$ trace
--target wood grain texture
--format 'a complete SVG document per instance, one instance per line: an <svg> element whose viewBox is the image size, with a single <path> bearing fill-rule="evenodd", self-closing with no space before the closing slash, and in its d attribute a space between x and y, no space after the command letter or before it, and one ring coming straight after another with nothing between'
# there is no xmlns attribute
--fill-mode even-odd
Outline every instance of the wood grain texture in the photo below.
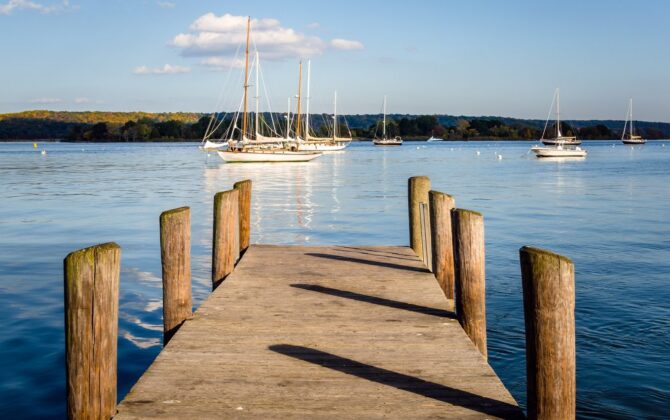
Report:
<svg viewBox="0 0 670 420"><path fill-rule="evenodd" d="M239 223L239 190L235 189L217 193L214 198L214 204L212 262L212 281L214 289L232 272L240 254Z"/></svg>
<svg viewBox="0 0 670 420"><path fill-rule="evenodd" d="M251 208L252 180L244 180L234 183L234 189L239 190L239 226L240 248L240 253L243 253L248 247L250 243Z"/></svg>
<svg viewBox="0 0 670 420"><path fill-rule="evenodd" d="M408 179L408 199L409 221L410 246L421 260L423 260L423 255L421 229L420 203L428 204L428 196L431 186L430 179L426 176L416 176Z"/></svg>
<svg viewBox="0 0 670 420"><path fill-rule="evenodd" d="M183 325L119 406L118 419L161 418L289 418L523 418L514 400L453 317L453 301L445 299L439 285L409 247L326 246L316 247L251 245L233 272Z"/></svg>
<svg viewBox="0 0 670 420"><path fill-rule="evenodd" d="M436 191L429 191L430 225L432 253L432 270L437 280L445 295L449 299L454 299L454 266L453 243L451 211L455 206L455 202L452 196Z"/></svg>
<svg viewBox="0 0 670 420"><path fill-rule="evenodd" d="M480 213L463 209L453 209L452 214L454 263L455 283L455 301L457 318L465 331L478 348L483 356L487 358L486 312L485 297L485 255L484 222L483 217Z"/></svg>
<svg viewBox="0 0 670 420"><path fill-rule="evenodd" d="M575 299L574 266L570 259L552 252L536 248L524 247L520 251L520 259L524 300L524 308L526 335L527 392L528 404L528 417L532 419L568 419L575 418L576 412L575 320L574 315Z"/></svg>
<svg viewBox="0 0 670 420"><path fill-rule="evenodd" d="M69 419L86 419L111 418L116 411L117 377L118 298L119 294L120 260L120 247L114 243L106 243L70 253L64 260L66 363L66 382L67 414Z"/></svg>
<svg viewBox="0 0 670 420"><path fill-rule="evenodd" d="M185 320L192 315L191 267L190 248L190 210L187 206L163 212L159 217L163 292L163 308L164 344L166 344Z"/></svg>

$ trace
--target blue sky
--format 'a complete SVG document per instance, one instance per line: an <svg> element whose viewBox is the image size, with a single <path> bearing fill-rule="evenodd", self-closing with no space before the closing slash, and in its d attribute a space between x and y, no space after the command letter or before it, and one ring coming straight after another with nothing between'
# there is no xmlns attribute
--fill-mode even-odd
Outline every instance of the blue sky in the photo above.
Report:
<svg viewBox="0 0 670 420"><path fill-rule="evenodd" d="M258 41L267 96L274 111L285 111L287 98L296 93L298 59L312 58L312 111L331 112L333 91L338 90L338 108L341 113L379 113L383 95L388 95L389 112L494 115L545 119L555 87L561 87L561 112L565 119L624 118L629 96L635 99L635 119L670 121L670 57L668 53L670 2L662 1L427 1L250 1L120 0L98 1L74 0L0 0L0 113L34 109L136 111L189 111L208 112L237 106L242 88L237 84L238 68L226 82L238 34L236 19L249 15L258 20L251 32Z"/></svg>

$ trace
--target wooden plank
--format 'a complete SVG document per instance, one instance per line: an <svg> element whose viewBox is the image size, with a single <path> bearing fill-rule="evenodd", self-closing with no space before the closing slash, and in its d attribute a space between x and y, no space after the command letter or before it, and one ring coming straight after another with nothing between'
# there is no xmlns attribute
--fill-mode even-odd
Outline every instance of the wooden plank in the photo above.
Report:
<svg viewBox="0 0 670 420"><path fill-rule="evenodd" d="M407 418L445 417L458 418L521 418L522 414L512 397L454 318L453 301L447 300L437 282L409 247L319 247L251 245L235 270L180 329L119 406L118 419L158 417L177 418L215 418L238 417L273 418L355 418L378 417Z"/></svg>

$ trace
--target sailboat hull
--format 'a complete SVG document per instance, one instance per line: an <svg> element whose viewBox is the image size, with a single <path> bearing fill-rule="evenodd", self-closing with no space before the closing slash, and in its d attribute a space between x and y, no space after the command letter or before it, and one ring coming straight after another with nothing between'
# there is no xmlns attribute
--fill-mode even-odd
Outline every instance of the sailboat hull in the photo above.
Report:
<svg viewBox="0 0 670 420"><path fill-rule="evenodd" d="M376 139L372 141L374 145L383 146L400 146L404 143L402 139Z"/></svg>
<svg viewBox="0 0 670 420"><path fill-rule="evenodd" d="M561 146L557 147L535 147L531 148L538 158L565 157L584 157L587 155L587 151L580 148L563 148Z"/></svg>
<svg viewBox="0 0 670 420"><path fill-rule="evenodd" d="M306 142L304 143L298 143L298 151L313 151L324 152L339 151L344 149L348 146L348 142L327 143L315 142Z"/></svg>
<svg viewBox="0 0 670 420"><path fill-rule="evenodd" d="M625 144L634 145L646 144L646 140L644 139L626 139L621 141Z"/></svg>
<svg viewBox="0 0 670 420"><path fill-rule="evenodd" d="M256 150L252 151L217 151L217 154L226 162L244 163L263 162L305 162L310 161L322 155L320 152L308 152L277 150L278 151L268 150Z"/></svg>

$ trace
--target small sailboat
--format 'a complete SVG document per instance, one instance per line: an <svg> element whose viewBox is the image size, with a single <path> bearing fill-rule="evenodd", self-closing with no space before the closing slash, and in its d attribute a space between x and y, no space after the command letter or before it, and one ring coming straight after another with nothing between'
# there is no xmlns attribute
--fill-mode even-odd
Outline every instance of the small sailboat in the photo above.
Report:
<svg viewBox="0 0 670 420"><path fill-rule="evenodd" d="M296 138L298 151L311 151L330 152L343 150L351 143L351 137L347 138L338 137L337 99L337 91L334 95L333 133L332 137L316 137L311 135L310 130L310 86L311 64L311 60L309 60L307 70L307 89L304 139L300 138Z"/></svg>
<svg viewBox="0 0 670 420"><path fill-rule="evenodd" d="M557 106L556 111L557 115L556 122L556 128L557 134L555 138L551 139L544 139L551 112L551 106L549 113L543 132L541 142L548 146L534 146L530 149L538 158L561 157L586 157L587 151L577 146L582 143L573 136L562 136L560 129L560 107L559 103L560 97L559 89L556 89L555 96Z"/></svg>
<svg viewBox="0 0 670 420"><path fill-rule="evenodd" d="M633 120L633 102L632 97L629 102L628 113L627 111L626 120L624 126L621 140L624 144L637 145L646 143L646 140L640 136L634 135ZM629 127L629 131L627 134L626 132L627 125Z"/></svg>
<svg viewBox="0 0 670 420"><path fill-rule="evenodd" d="M544 132L541 140L543 144L548 145L580 145L582 140L578 140L575 136L563 136L560 129L560 92L557 87L555 94L557 115L556 124L556 137L549 139L544 139ZM545 125L545 132L546 130L546 123Z"/></svg>
<svg viewBox="0 0 670 420"><path fill-rule="evenodd" d="M383 112L382 133L382 137L373 139L373 144L383 146L399 146L403 144L403 140L400 136L396 136L393 138L386 138L386 96L384 96L383 105Z"/></svg>
<svg viewBox="0 0 670 420"><path fill-rule="evenodd" d="M321 152L312 152L298 151L294 141L283 137L263 136L260 130L259 95L259 61L258 52L256 52L256 107L254 132L248 129L247 105L248 101L250 17L247 22L247 30L245 56L244 91L242 121L242 126L238 140L229 139L227 150L217 150L216 152L225 162L304 162L312 160L321 156ZM296 137L300 134L299 118L297 124ZM235 134L237 118L235 120L231 135ZM300 115L300 100L298 100L298 115Z"/></svg>

